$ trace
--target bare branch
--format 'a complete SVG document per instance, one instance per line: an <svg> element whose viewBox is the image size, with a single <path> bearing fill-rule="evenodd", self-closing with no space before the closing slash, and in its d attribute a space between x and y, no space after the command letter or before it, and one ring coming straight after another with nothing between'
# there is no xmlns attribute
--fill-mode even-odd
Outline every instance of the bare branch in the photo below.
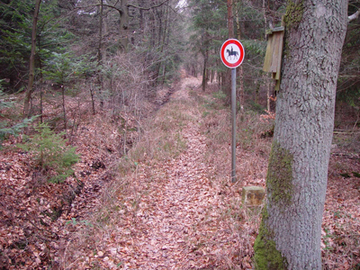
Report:
<svg viewBox="0 0 360 270"><path fill-rule="evenodd" d="M348 17L348 22L350 22L358 18L360 14L360 8L358 11L353 14L349 16Z"/></svg>
<svg viewBox="0 0 360 270"><path fill-rule="evenodd" d="M170 1L168 0L166 0L161 3L157 5L152 6L147 8L138 6L132 4L128 4L127 7L131 7L142 10L148 10L156 8L161 6Z"/></svg>
<svg viewBox="0 0 360 270"><path fill-rule="evenodd" d="M120 8L118 8L112 5L104 4L102 5L105 7L106 7L114 9L120 13L120 15L122 15L124 11ZM76 10L89 8L93 7L97 7L101 5L99 4L93 4L95 5L83 6L79 6L75 8Z"/></svg>

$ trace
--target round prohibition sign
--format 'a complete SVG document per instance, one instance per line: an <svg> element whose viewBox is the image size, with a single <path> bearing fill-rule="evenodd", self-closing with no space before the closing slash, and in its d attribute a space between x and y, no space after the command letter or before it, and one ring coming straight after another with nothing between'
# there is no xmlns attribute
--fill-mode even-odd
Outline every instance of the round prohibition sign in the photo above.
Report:
<svg viewBox="0 0 360 270"><path fill-rule="evenodd" d="M235 68L241 65L244 59L245 53L244 47L243 46L239 40L235 39L227 39L222 45L220 51L220 56L223 63L226 67L231 68Z"/></svg>

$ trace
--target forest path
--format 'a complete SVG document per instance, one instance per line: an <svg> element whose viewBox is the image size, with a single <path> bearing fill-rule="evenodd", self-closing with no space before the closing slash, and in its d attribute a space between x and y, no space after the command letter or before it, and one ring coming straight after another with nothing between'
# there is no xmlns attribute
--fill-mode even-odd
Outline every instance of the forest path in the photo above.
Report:
<svg viewBox="0 0 360 270"><path fill-rule="evenodd" d="M127 177L123 184L111 190L111 209L107 207L98 213L95 234L90 238L85 236L82 244L69 247L67 261L72 261L65 269L83 269L96 266L102 269L243 269L251 268L251 241L245 241L241 234L252 234L246 228L248 222L244 222L244 211L239 213L240 194L230 187L228 178L219 180L216 176L215 166L207 162L207 145L209 141L201 130L203 123L202 107L199 97L200 91L197 87L202 83L198 78L187 77L182 79L179 87L171 96L170 101L160 108L145 130L143 141L152 140L148 143L152 150L141 154L132 175ZM141 141L133 150L141 149ZM150 131L155 126L158 130ZM170 156L165 151L172 152ZM145 135L149 131L151 136Z"/></svg>
<svg viewBox="0 0 360 270"><path fill-rule="evenodd" d="M196 102L190 102L189 90L200 84L199 78L183 78L180 88L173 94L167 107L160 110L174 110L175 114L177 109L173 104L179 103L185 106L181 112L181 119L187 119L180 131L180 136L186 143L186 149L178 156L163 163L140 170L137 176L138 183L136 193L139 199L134 216L130 236L131 240L128 244L118 248L118 252L124 255L123 259L125 268L148 269L226 269L232 265L232 258L238 237L237 230L230 221L223 217L227 210L224 201L224 194L211 181L210 176L215 174L214 169L211 165L204 163L204 154L206 150L206 137L200 133L201 114Z"/></svg>

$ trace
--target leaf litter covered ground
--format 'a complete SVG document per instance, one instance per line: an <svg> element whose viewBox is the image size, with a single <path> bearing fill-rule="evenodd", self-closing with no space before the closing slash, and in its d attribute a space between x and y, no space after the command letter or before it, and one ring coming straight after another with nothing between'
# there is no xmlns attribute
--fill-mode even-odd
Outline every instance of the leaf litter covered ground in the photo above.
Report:
<svg viewBox="0 0 360 270"><path fill-rule="evenodd" d="M85 228L95 239L84 239L82 234L76 235L78 242L70 249L65 261L70 263L64 267L71 269L85 269L86 267L138 269L229 269L236 265L239 269L251 268L251 246L255 236L256 223L244 222L245 211L240 209L240 195L237 188L232 191L226 175L219 184L215 166L206 160L208 139L202 132L202 114L196 102L189 97L188 92L191 87L197 85L199 81L194 78L188 78L183 81L181 88L173 94L171 101L162 108L151 122L149 129L145 131L150 137L151 142L141 142L133 152L140 148L142 152L132 154L137 155L135 172L125 177L117 188L105 191L114 212L109 213L108 205L96 214L97 226ZM241 236L246 231L252 239L245 243ZM79 251L79 247L87 247Z"/></svg>
<svg viewBox="0 0 360 270"><path fill-rule="evenodd" d="M127 155L120 158L119 141L124 140L117 129L101 121L101 117L95 117L91 123L83 124L74 140L83 159L77 166L76 174L81 182L69 179L66 183L59 185L41 183L28 169L32 163L26 153L11 150L2 153L0 170L1 176L2 197L1 212L5 217L1 221L1 265L3 269L117 269L252 269L253 244L256 236L260 219L260 210L255 211L241 205L241 187L248 185L264 186L271 138L259 138L271 127L271 123L261 122L259 116L250 112L241 114L238 120L237 174L239 181L232 185L229 180L230 162L230 128L229 109L222 105L221 96L201 92L198 88L201 80L191 77L183 78L170 100L155 115L142 123L139 138ZM330 163L328 191L324 214L322 245L325 269L359 269L359 241L360 223L359 210L360 171L358 151L356 147L350 152L345 144L339 141L333 151ZM137 122L127 117L128 126L135 126Z"/></svg>

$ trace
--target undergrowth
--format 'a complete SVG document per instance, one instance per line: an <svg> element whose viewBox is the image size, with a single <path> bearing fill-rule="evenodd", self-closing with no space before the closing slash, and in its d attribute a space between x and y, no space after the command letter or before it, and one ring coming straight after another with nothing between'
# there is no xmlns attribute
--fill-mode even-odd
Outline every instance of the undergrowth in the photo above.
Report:
<svg viewBox="0 0 360 270"><path fill-rule="evenodd" d="M144 124L144 129L143 140L137 143L129 152L126 158L128 163L140 162L141 162L149 158L161 162L177 157L182 152L187 148L186 141L181 132L182 130L189 122L194 121L194 117L188 112L188 106L185 102L173 101L163 107L154 118L148 119L147 123Z"/></svg>
<svg viewBox="0 0 360 270"><path fill-rule="evenodd" d="M57 134L49 128L48 124L39 124L35 129L36 133L32 136L25 139L23 144L18 144L18 147L33 154L35 162L39 169L47 175L49 182L57 183L62 182L69 176L74 173L72 166L79 161L79 156L75 153L76 149L75 147L66 146L67 140L61 137L64 136L65 132Z"/></svg>
<svg viewBox="0 0 360 270"><path fill-rule="evenodd" d="M63 256L62 261L65 269L72 269L72 262L78 260L83 262L84 253L91 252L94 254L101 252L101 244L95 239L102 239L101 243L105 242L116 237L116 232L119 226L122 227L135 226L135 224L129 225L129 221L123 218L130 212L136 212L141 202L141 197L147 194L150 189L151 183L165 177L161 172L155 174L153 170L144 172L150 163L155 166L162 166L170 160L175 158L187 149L187 139L183 136L182 131L188 124L194 122L196 118L191 108L195 105L185 100L181 101L175 100L168 103L161 108L154 117L150 117L141 126L142 133L139 141L135 143L131 149L114 165L112 169L115 175L116 181L106 188L102 194L101 203L93 214L91 218L87 223L93 225L87 227L85 223L79 222L69 222L69 230L73 230L76 227L75 233L73 237L74 241L72 245L68 247ZM138 176L146 174L147 178L143 180L142 187L137 187L133 182L138 180ZM118 261L115 265L121 265L122 261ZM126 241L126 239L121 239L120 241ZM128 238L131 239L130 233Z"/></svg>
<svg viewBox="0 0 360 270"><path fill-rule="evenodd" d="M261 120L259 112L251 111L239 111L237 114L236 127L237 131L236 135L237 147L237 173L240 181L250 181L256 179L265 179L264 169L267 165L267 161L270 151L270 144L271 138L262 138L261 134L272 129L274 123L271 121L265 121ZM231 150L230 146L231 138L231 112L229 106L224 106L225 102L222 91L211 95L204 96L202 99L202 116L203 122L201 126L201 131L208 139L208 146L206 155L208 160L217 166L217 172L222 176L228 175L231 161L229 157ZM251 158L243 158L247 156ZM258 162L260 158L262 162Z"/></svg>

